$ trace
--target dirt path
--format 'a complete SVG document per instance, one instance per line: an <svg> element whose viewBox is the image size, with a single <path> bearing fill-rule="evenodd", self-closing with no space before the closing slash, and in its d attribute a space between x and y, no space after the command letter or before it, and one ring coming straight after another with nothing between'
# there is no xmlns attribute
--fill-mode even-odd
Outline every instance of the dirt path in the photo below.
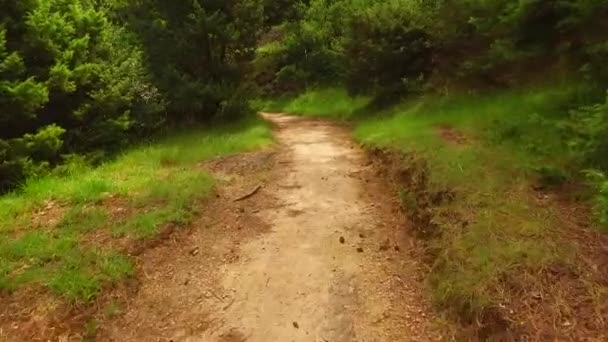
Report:
<svg viewBox="0 0 608 342"><path fill-rule="evenodd" d="M142 257L140 264L145 279L123 314L101 328L100 340L125 341L249 341L257 342L290 341L424 341L437 340L419 278L421 271L409 252L411 245L395 211L395 199L376 178L362 151L352 143L346 131L329 123L277 115L265 115L275 126L280 150L262 162L268 169L226 178L241 184L241 192L261 181L265 183L263 190L251 198L236 204L226 200L221 207L207 209L219 219L213 222L201 221L187 242L170 243ZM229 189L219 197L226 198L234 189Z"/></svg>

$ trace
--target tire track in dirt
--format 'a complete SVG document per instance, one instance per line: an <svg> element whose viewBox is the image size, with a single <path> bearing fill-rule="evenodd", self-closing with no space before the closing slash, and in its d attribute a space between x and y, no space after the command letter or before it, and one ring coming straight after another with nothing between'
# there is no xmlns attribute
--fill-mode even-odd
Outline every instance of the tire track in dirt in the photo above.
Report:
<svg viewBox="0 0 608 342"><path fill-rule="evenodd" d="M192 259L182 253L173 260L157 261L156 275L149 275L124 317L109 323L103 329L102 340L123 341L148 341L153 337L159 341L248 341L259 342L286 341L428 341L441 339L433 329L432 314L420 283L421 270L409 250L414 245L406 236L395 206L395 199L374 173L363 152L353 144L346 130L326 122L266 113L265 118L274 124L280 146L272 176L261 192L272 194L272 200L258 202L250 224L268 227L264 232L235 239L220 236L202 246L206 230L196 229L187 248L195 247L204 250L205 258ZM172 279L183 277L195 280L185 287ZM229 249L235 256L229 259L213 256ZM166 276L167 269L177 270L178 275ZM246 201L254 203L259 200L256 195Z"/></svg>

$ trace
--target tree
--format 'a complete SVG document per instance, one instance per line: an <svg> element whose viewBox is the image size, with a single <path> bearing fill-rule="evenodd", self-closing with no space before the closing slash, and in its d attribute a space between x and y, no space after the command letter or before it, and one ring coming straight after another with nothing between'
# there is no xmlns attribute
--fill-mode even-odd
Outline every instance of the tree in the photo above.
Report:
<svg viewBox="0 0 608 342"><path fill-rule="evenodd" d="M239 90L244 73L253 54L257 39L257 34L261 28L263 20L263 5L261 0L240 0L222 1L180 0L171 2L160 0L136 0L127 2L121 9L130 26L139 36L147 53L149 66L156 84L169 101L169 111L174 121L185 120L207 120L218 115L236 115L247 107Z"/></svg>
<svg viewBox="0 0 608 342"><path fill-rule="evenodd" d="M109 22L104 12L87 1L73 0L29 0L25 1L0 1L0 30L0 191L8 189L25 176L38 174L51 165L61 161L61 154L96 150L111 151L126 143L133 127L133 117L143 115L135 112L146 104L161 102L146 78L142 55L137 46L120 43L126 35L125 31ZM154 111L145 114L158 115L162 108L152 106Z"/></svg>

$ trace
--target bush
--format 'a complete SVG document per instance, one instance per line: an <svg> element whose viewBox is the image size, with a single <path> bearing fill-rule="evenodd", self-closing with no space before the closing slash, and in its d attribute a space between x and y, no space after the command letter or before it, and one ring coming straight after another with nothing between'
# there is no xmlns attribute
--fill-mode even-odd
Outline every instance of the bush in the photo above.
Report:
<svg viewBox="0 0 608 342"><path fill-rule="evenodd" d="M596 216L601 226L604 230L608 230L608 178L603 172L595 170L589 170L585 172L587 176L596 189L596 195L594 199L594 207Z"/></svg>
<svg viewBox="0 0 608 342"><path fill-rule="evenodd" d="M272 84L274 89L301 90L307 87L337 83L343 79L346 72L346 58L344 54L342 40L347 29L347 21L352 10L352 4L343 0L334 1L324 0L311 0L307 6L299 5L297 19L283 23L279 28L274 28L272 32L278 32L273 41L258 49L257 63L259 67L256 73L272 72L271 80L264 78L260 86L266 89L268 83Z"/></svg>
<svg viewBox="0 0 608 342"><path fill-rule="evenodd" d="M604 179L604 181L599 185L598 189L598 193L596 199L596 208L599 220L599 221L603 226L604 228L608 227L608 179Z"/></svg>
<svg viewBox="0 0 608 342"><path fill-rule="evenodd" d="M26 1L0 1L0 134L0 191L5 191L17 185L24 178L46 172L60 162L62 154L85 154L102 158L113 153L134 139L150 135L166 125L188 120L207 121L217 116L230 119L250 113L241 84L264 18L262 0L216 1L147 1L30 0Z"/></svg>
<svg viewBox="0 0 608 342"><path fill-rule="evenodd" d="M606 101L598 104L584 106L578 109L571 111L571 115L569 120L562 122L561 127L566 131L566 136L570 137L569 145L575 155L579 156L580 162L587 166L601 169L602 170L608 170L608 95Z"/></svg>
<svg viewBox="0 0 608 342"><path fill-rule="evenodd" d="M382 97L397 99L408 92L419 90L429 75L432 69L431 59L432 43L429 36L423 28L417 27L409 13L410 6L408 1L389 1L376 4L364 11L357 12L350 21L350 33L346 41L346 51L350 61L347 86L355 94L368 92L377 93Z"/></svg>
<svg viewBox="0 0 608 342"><path fill-rule="evenodd" d="M167 119L173 122L188 121L209 121L221 112L225 112L225 105L239 88L244 78L248 61L252 58L259 31L264 20L263 5L262 0L217 1L185 0L170 2L163 0L151 1L128 1L117 7L116 11L126 17L130 28L136 33L143 45L154 82L167 100L169 115Z"/></svg>
<svg viewBox="0 0 608 342"><path fill-rule="evenodd" d="M91 2L78 0L50 0L46 1L1 2L3 10L0 14L0 144L2 151L0 155L0 191L4 191L18 184L23 178L40 174L61 160L60 154L96 150L115 150L128 142L133 126L133 119L146 117L145 125L152 125L159 120L163 102L156 93L141 91L154 88L147 79L141 52L126 31L111 23L102 9L94 7Z"/></svg>

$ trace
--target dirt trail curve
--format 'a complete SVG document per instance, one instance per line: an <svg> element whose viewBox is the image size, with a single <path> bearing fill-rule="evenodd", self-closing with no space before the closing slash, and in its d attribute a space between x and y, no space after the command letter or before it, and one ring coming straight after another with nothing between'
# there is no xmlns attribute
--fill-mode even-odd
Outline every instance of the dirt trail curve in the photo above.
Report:
<svg viewBox="0 0 608 342"><path fill-rule="evenodd" d="M262 194L253 195L239 210L248 218L235 224L249 226L233 234L206 228L195 229L188 243L181 245L181 251L171 251L172 246L165 246L165 256L150 256L141 261L146 278L124 315L103 327L99 340L126 341L239 341L268 342L309 341L313 342L370 341L438 341L420 283L420 270L408 251L411 245L395 215L395 200L376 178L362 151L352 142L344 129L330 123L287 116L264 114L274 124L280 146Z"/></svg>

